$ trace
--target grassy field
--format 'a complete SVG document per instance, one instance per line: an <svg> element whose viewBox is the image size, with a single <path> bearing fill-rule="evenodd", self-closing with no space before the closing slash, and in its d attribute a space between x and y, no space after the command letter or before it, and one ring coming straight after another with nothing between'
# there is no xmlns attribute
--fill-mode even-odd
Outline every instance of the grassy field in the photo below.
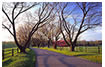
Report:
<svg viewBox="0 0 105 67"><path fill-rule="evenodd" d="M75 51L85 52L94 53L98 53L98 52L102 53L102 46L81 46L74 48L77 50Z"/></svg>
<svg viewBox="0 0 105 67"><path fill-rule="evenodd" d="M41 48L39 49L43 49L56 52L59 53L66 55L73 56L81 58L86 59L90 61L98 63L102 63L102 54L95 53L91 52L80 52L76 51L74 52L70 52L70 49L68 48L62 48L62 51L61 48L56 49L44 47L45 48ZM93 48L94 48L94 47L93 46Z"/></svg>
<svg viewBox="0 0 105 67"><path fill-rule="evenodd" d="M2 47L3 49L8 48L16 48L17 47L15 43L13 42L2 42Z"/></svg>
<svg viewBox="0 0 105 67"><path fill-rule="evenodd" d="M34 51L30 50L32 49L27 49L28 54L20 53L19 53L16 55L12 57L4 58L6 59L2 60L2 67L34 67L35 61L35 56ZM8 50L10 49L9 47ZM8 53L8 52L7 51L7 53Z"/></svg>

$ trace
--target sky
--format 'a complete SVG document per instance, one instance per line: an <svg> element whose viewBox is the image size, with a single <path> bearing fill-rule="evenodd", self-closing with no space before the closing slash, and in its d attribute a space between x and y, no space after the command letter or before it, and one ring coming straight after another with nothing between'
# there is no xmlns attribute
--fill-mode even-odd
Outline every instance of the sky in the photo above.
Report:
<svg viewBox="0 0 105 67"><path fill-rule="evenodd" d="M98 40L102 40L102 28L99 27L94 30L89 30L81 34L81 36L80 40L93 41ZM7 30L2 30L2 41L14 41L14 39L13 38Z"/></svg>
<svg viewBox="0 0 105 67"><path fill-rule="evenodd" d="M81 36L80 40L92 41L90 40L94 41L95 40L102 40L102 28L99 27L93 30L89 30L81 34ZM14 41L14 39L13 38L7 30L2 29L2 41ZM30 9L33 11L35 9Z"/></svg>
<svg viewBox="0 0 105 67"><path fill-rule="evenodd" d="M82 34L81 35L81 39L80 40L95 41L96 40L102 40L102 29L103 28L99 27L93 30L89 30L85 32Z"/></svg>

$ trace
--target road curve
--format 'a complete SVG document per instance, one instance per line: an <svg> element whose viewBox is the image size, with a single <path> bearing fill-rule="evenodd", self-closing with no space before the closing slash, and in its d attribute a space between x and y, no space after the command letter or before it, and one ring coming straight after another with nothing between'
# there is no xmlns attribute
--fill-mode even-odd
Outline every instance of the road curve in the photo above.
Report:
<svg viewBox="0 0 105 67"><path fill-rule="evenodd" d="M37 59L35 67L102 67L102 64L100 64L88 61L88 60L83 59L71 56L68 56L58 53L46 50L36 48L32 48L30 49L34 50L37 57Z"/></svg>

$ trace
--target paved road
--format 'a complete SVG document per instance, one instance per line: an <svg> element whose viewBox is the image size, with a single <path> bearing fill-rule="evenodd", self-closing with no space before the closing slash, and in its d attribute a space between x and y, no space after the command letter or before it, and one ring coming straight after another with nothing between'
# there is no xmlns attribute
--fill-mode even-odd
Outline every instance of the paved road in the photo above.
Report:
<svg viewBox="0 0 105 67"><path fill-rule="evenodd" d="M32 48L35 52L37 56L37 60L36 65L35 67L102 67L102 65L100 64L94 63L87 60L75 57L71 56L68 56L53 52L52 51L44 50L36 48Z"/></svg>

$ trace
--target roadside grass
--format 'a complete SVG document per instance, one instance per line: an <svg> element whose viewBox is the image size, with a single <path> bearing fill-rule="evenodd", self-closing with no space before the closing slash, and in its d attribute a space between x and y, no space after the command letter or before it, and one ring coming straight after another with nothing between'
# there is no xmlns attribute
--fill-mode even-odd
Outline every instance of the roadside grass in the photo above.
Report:
<svg viewBox="0 0 105 67"><path fill-rule="evenodd" d="M34 67L35 65L35 60L36 62L35 57L35 55L33 50L29 49L25 50L27 51L27 54L21 53L19 53L15 56L6 58L3 60L2 61L2 67Z"/></svg>
<svg viewBox="0 0 105 67"><path fill-rule="evenodd" d="M44 48L40 47L40 49L43 49L55 52L60 53L66 55L73 56L81 58L86 59L90 61L98 63L102 63L102 54L93 53L87 52L78 52L76 51L72 52L69 50L65 49L59 50L61 49L56 49L45 47ZM36 47L35 46L35 48L36 48Z"/></svg>

